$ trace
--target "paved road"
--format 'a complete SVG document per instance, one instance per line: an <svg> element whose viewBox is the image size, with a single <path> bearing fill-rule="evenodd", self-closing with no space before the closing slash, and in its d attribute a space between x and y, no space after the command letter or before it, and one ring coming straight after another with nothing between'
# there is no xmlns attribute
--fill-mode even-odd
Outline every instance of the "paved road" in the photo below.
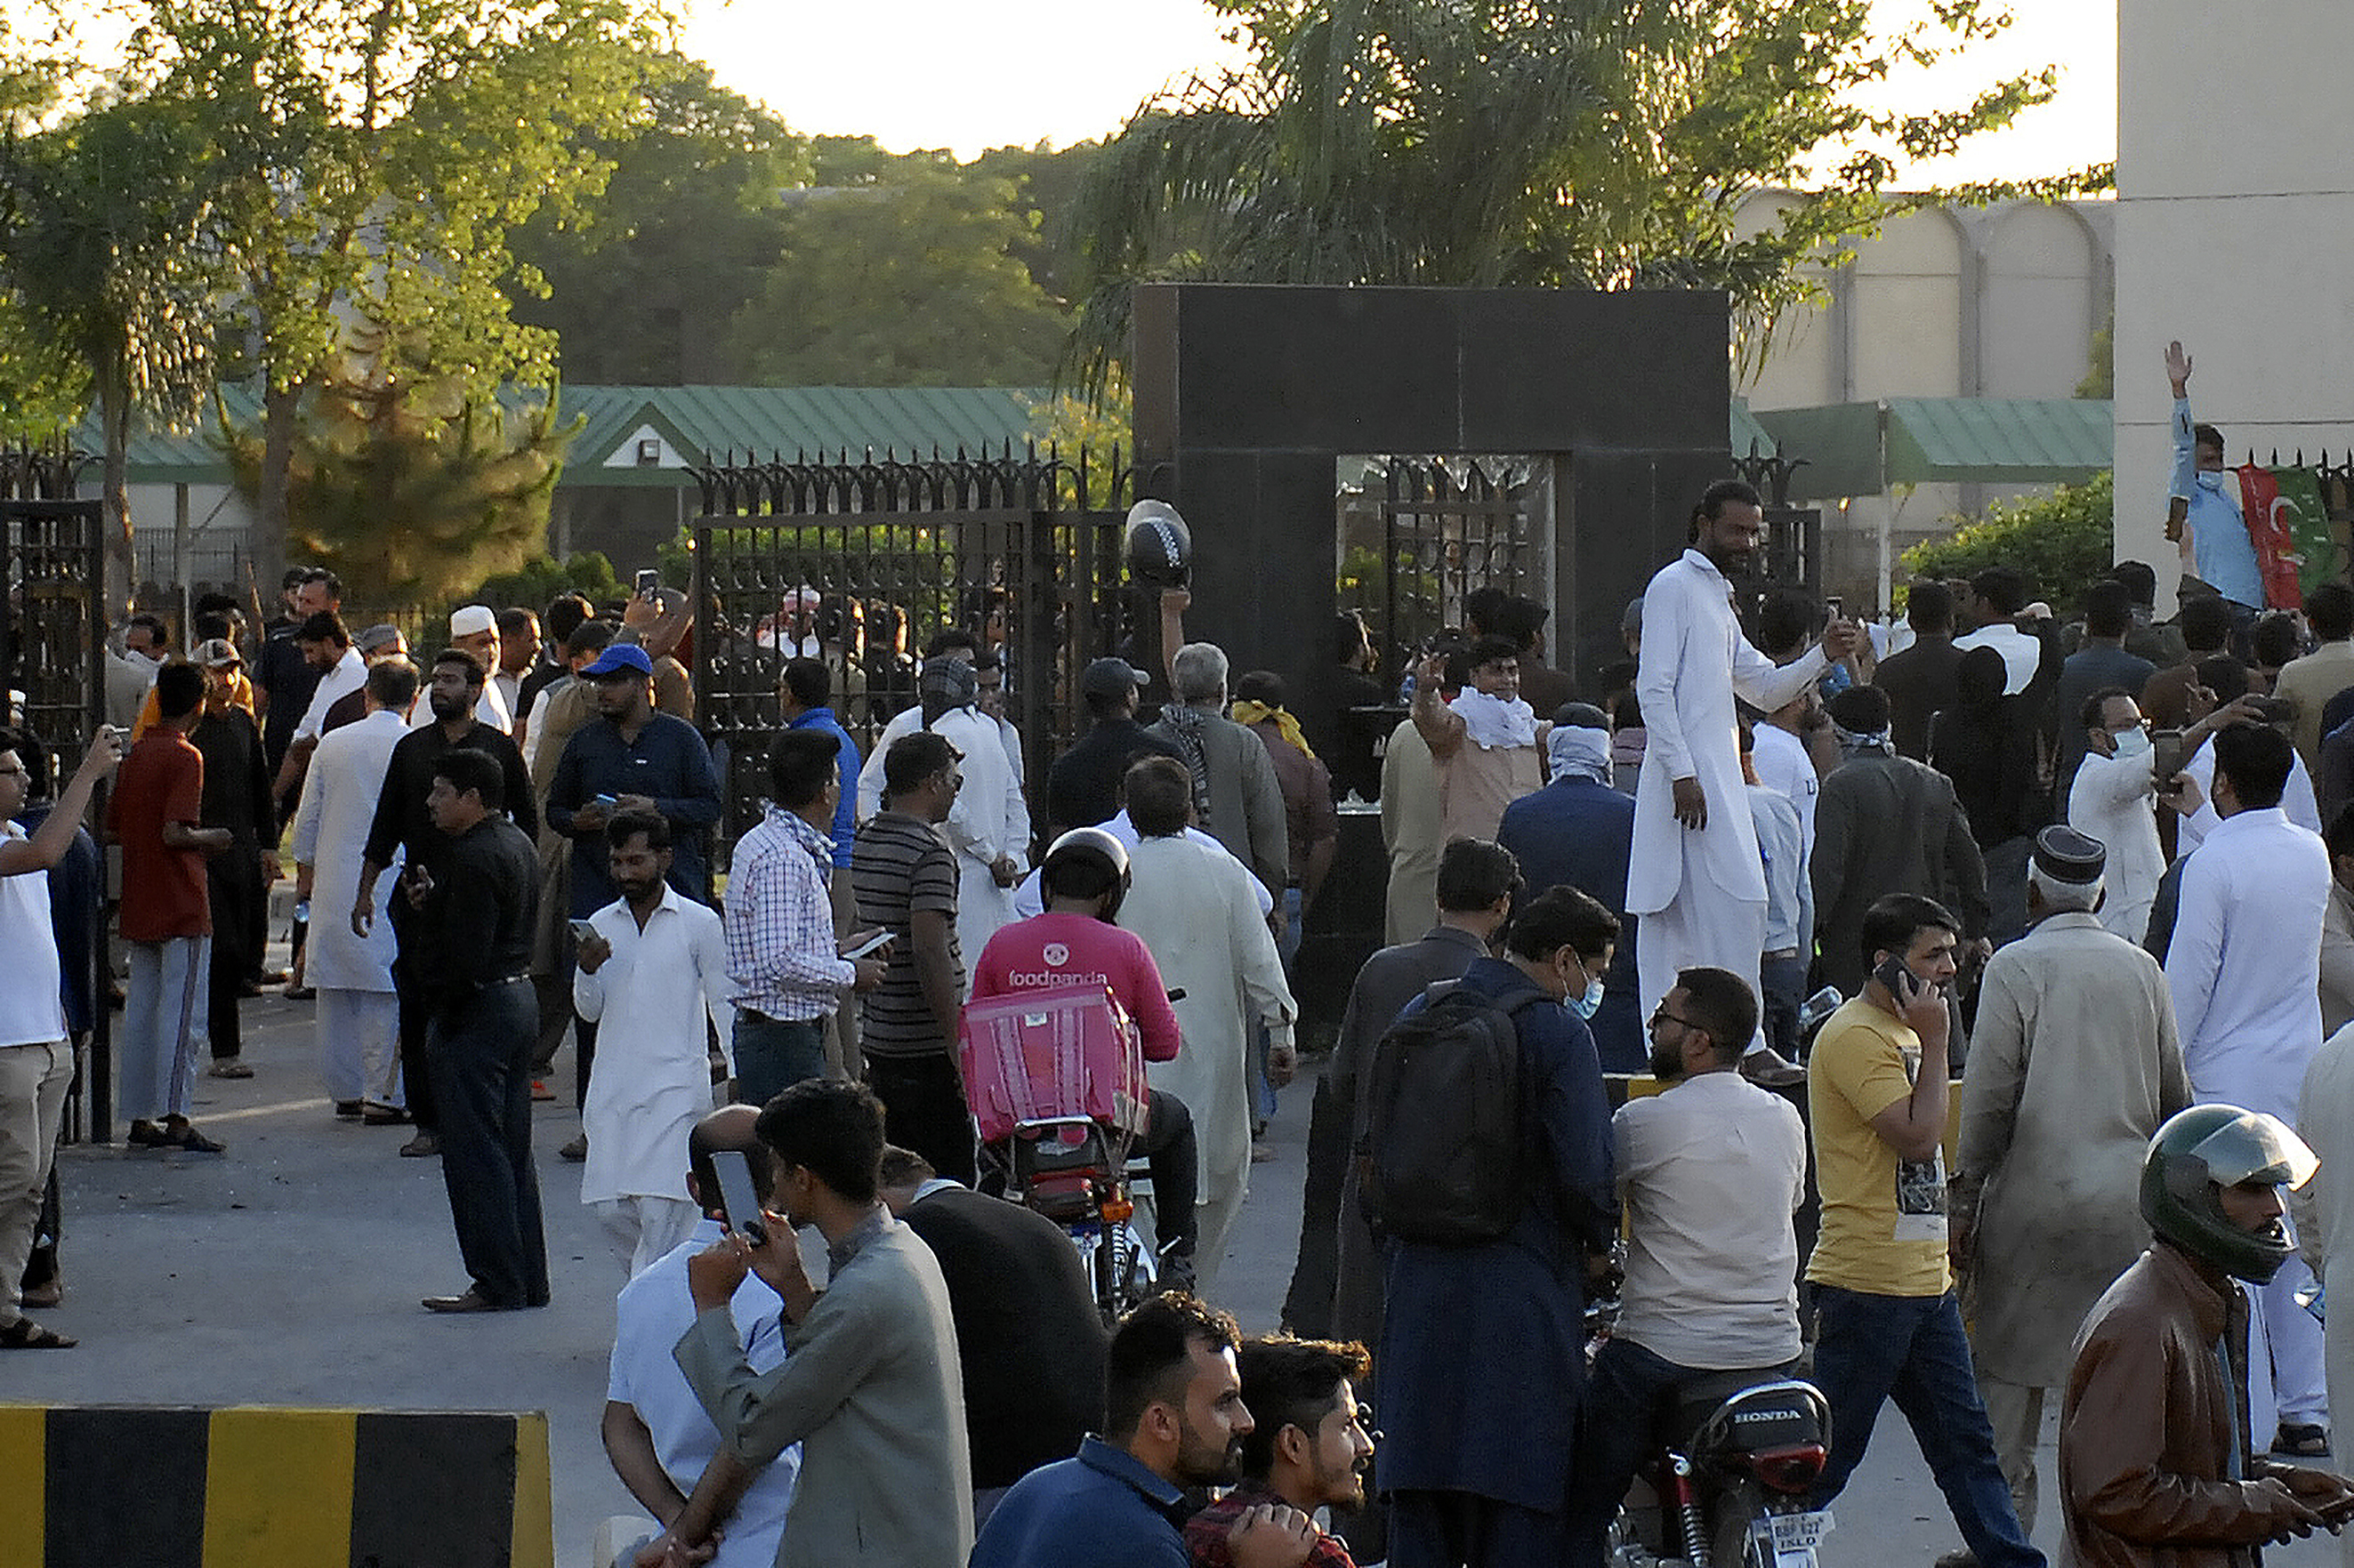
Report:
<svg viewBox="0 0 2354 1568"><path fill-rule="evenodd" d="M568 1103L535 1107L555 1300L546 1311L443 1319L421 1311L418 1298L464 1287L437 1162L397 1158L405 1131L334 1121L313 1069L311 1008L272 997L249 1003L250 1081L198 1080L197 1125L231 1146L219 1159L81 1145L65 1150L67 1302L44 1319L83 1340L73 1352L9 1356L0 1367L0 1400L65 1404L353 1405L393 1409L544 1409L550 1414L557 1562L583 1565L597 1520L634 1507L605 1462L598 1435L618 1272L578 1197L578 1171L553 1152L578 1127ZM1865 1467L1836 1510L1841 1525L1823 1549L1824 1568L1928 1563L1959 1542L1915 1447L1892 1410ZM1296 1245L1309 1086L1288 1089L1270 1136L1278 1158L1253 1169L1254 1193L1236 1232L1221 1301L1253 1332L1275 1328ZM2314 1568L2335 1560L2331 1544L2317 1541L2271 1554L2279 1568ZM2057 1552L2057 1516L2049 1507L2037 1542ZM568 1057L554 1081L569 1086Z"/></svg>

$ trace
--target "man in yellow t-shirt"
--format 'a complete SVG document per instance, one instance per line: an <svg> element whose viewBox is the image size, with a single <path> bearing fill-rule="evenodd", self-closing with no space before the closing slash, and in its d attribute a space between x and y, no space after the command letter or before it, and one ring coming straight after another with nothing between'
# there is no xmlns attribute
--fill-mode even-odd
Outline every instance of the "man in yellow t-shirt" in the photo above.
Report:
<svg viewBox="0 0 2354 1568"><path fill-rule="evenodd" d="M1905 1416L1976 1561L1985 1568L2043 1568L2017 1519L1979 1394L1947 1262L1945 1171L1941 1150L1948 1106L1948 989L1955 973L1958 920L1940 904L1913 894L1893 894L1875 901L1864 914L1860 945L1872 974L1861 995L1844 1004L1823 1027L1808 1062L1809 1118L1822 1204L1821 1231L1807 1273L1817 1288L1819 1328L1814 1376L1831 1405L1832 1448L1813 1501L1820 1509L1837 1495L1861 1459L1881 1406L1892 1397Z"/></svg>

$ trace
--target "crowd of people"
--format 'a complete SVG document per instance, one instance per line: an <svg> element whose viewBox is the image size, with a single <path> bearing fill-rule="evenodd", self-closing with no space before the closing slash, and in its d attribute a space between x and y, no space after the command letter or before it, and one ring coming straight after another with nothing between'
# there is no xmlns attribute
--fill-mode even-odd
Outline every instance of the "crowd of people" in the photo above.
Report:
<svg viewBox="0 0 2354 1568"><path fill-rule="evenodd" d="M115 712L59 789L35 738L0 733L0 1349L71 1346L24 1308L57 1300L54 1145L80 1037L113 980L89 949L100 860L84 823L100 784L123 864L119 1107L134 1146L223 1156L189 1116L196 1073L241 1077L238 1002L270 982L314 997L323 1116L409 1129L401 1155L440 1160L465 1281L429 1312L528 1310L551 1296L531 1106L571 1041L581 1193L610 1242L619 1297L603 1441L652 1523L624 1562L911 1565L1606 1563L1627 1489L1676 1431L1674 1412L1729 1374L1811 1377L1829 1404L1831 1438L1808 1507L1840 1494L1892 1400L1916 1436L1972 1563L2037 1565L2035 1447L2058 1390L2061 1510L2074 1563L2243 1562L2243 1549L2354 1516L2354 1485L2326 1468L2331 1386L2354 1402L2354 1335L2325 1327L2326 1277L2354 1241L2354 806L2327 798L2354 759L2354 588L2317 586L2295 614L2243 615L2194 576L2172 622L2154 620L2148 567L2122 563L2064 626L2011 567L1912 588L1904 626L1867 629L1791 590L1744 596L1763 511L1748 486L1726 481L1694 506L1690 543L1624 618L1628 660L1580 688L1543 661L1543 607L1490 590L1390 681L1354 615L1310 703L1184 633L1185 591L1164 591L1160 677L1109 656L1060 674L1091 727L1032 776L1004 711L1009 603L933 635L896 712L836 708L844 637L812 590L766 623L783 704L759 821L724 846L718 766L694 721L689 613L658 587L619 607L460 608L424 659L389 625L349 632L333 573L299 569L251 654L234 605L200 604L181 657L161 621L134 617L109 666ZM968 1002L1101 988L1131 1017L1147 1088L1128 1128L1152 1173L1158 1290L1109 1324L1066 1228L1002 1195L1003 1149L981 1141L959 1044ZM1355 974L1314 1099L1299 1250L1278 1333L1250 1338L1214 1305L1273 1097L1299 1069L1299 937L1336 863L1339 801L1372 795L1383 817L1388 941ZM264 975L263 915L291 853L298 974Z"/></svg>

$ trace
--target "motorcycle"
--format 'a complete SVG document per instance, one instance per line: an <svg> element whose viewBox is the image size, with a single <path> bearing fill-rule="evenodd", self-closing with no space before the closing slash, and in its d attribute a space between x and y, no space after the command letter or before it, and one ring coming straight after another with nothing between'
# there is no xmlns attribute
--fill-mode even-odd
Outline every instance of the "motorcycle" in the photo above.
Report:
<svg viewBox="0 0 2354 1568"><path fill-rule="evenodd" d="M1690 1439L1664 1447L1646 1477L1638 1478L1612 1528L1608 1559L1613 1568L1818 1568L1817 1546L1836 1523L1829 1510L1809 1509L1806 1502L1829 1457L1829 1416L1827 1400L1811 1383L1791 1377L1759 1383L1759 1373L1734 1371L1703 1381L1684 1391L1674 1430L1691 1429Z"/></svg>
<svg viewBox="0 0 2354 1568"><path fill-rule="evenodd" d="M1098 1310L1108 1326L1154 1292L1156 1272L1151 1253L1131 1222L1136 1209L1127 1169L1129 1134L1087 1117L1053 1117L1019 1121L1006 1145L1005 1195L1065 1227L1087 1266Z"/></svg>

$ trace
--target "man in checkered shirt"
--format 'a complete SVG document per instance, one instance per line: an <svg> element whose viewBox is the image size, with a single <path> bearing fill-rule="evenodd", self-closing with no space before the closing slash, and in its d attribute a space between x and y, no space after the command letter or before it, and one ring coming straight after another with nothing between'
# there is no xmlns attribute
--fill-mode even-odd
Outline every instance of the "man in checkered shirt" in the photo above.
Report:
<svg viewBox="0 0 2354 1568"><path fill-rule="evenodd" d="M832 821L841 789L835 736L826 730L782 731L771 746L769 769L772 795L761 822L745 834L736 847L724 907L728 974L737 987L734 1043L737 1100L760 1106L792 1083L825 1074L824 1031L844 986L868 991L882 984L887 962L879 953L853 960L841 955L873 933L836 938L827 881L833 870Z"/></svg>

